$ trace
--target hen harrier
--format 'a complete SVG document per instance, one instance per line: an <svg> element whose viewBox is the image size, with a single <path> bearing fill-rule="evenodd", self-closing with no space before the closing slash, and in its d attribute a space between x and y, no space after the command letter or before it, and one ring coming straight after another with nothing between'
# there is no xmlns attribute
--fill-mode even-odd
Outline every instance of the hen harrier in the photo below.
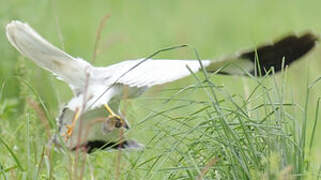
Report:
<svg viewBox="0 0 321 180"><path fill-rule="evenodd" d="M75 95L66 105L58 117L59 137L63 136L64 141L70 149L75 149L79 147L85 147L89 153L96 148L106 149L109 148L140 148L142 145L132 140L116 140L112 138L113 134L124 128L128 129L129 125L119 110L119 105L123 95L123 90L127 88L128 98L133 98L142 94L147 88L179 79L189 75L193 72L199 71L201 67L200 62L204 67L207 72L214 72L218 71L222 74L227 74L246 75L241 69L253 74L257 65L255 58L257 54L259 61L259 66L262 70L263 76L272 66L276 72L282 70L282 61L285 60L285 66L290 64L310 51L315 45L318 38L311 33L306 33L300 36L290 35L274 43L264 45L251 50L241 52L234 55L216 60L182 60L146 59L128 60L105 67L96 67L81 58L75 58L51 44L43 38L27 24L19 21L13 21L6 26L6 34L9 41L21 54L30 59L41 67L53 73L60 79L64 81L69 85ZM93 122L96 117L104 117L101 121ZM95 130L87 132L88 126ZM106 109L109 114L106 118Z"/></svg>

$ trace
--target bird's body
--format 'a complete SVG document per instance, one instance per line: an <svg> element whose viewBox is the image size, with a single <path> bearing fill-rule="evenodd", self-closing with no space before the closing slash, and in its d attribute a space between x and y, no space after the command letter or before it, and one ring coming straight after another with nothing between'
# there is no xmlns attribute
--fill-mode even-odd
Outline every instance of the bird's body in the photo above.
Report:
<svg viewBox="0 0 321 180"><path fill-rule="evenodd" d="M114 139L110 140L108 137L112 134L106 129L108 125L104 120L100 121L96 118L107 116L103 106L108 104L111 109L118 114L121 118L126 119L120 113L119 106L120 102L123 97L132 98L139 96L147 89L155 85L163 84L169 82L185 77L200 70L202 65L207 72L214 72L219 70L223 74L247 74L244 72L254 73L255 65L255 50L246 51L238 54L217 60L160 60L148 59L128 60L112 65L105 67L95 67L86 61L80 58L75 58L54 46L44 39L27 24L17 21L13 21L7 25L6 31L9 42L23 55L34 61L35 63L53 73L60 79L68 83L75 95L66 105L58 118L60 134L65 134L68 130L68 125L73 124L75 114L81 113L81 121L76 124L74 128L74 132L68 140L72 149L78 145L88 144L102 144L101 141L105 142L118 141ZM302 56L313 48L317 39L314 35L308 33L300 37L292 35L285 38L274 44L266 45L256 49L260 59L262 59L260 67L267 70L274 66L276 71L281 70L282 58L285 57L285 65L289 64ZM125 141L128 147L139 147L139 144L132 141ZM80 136L86 136L83 141L76 137ZM88 130L96 126L95 131Z"/></svg>

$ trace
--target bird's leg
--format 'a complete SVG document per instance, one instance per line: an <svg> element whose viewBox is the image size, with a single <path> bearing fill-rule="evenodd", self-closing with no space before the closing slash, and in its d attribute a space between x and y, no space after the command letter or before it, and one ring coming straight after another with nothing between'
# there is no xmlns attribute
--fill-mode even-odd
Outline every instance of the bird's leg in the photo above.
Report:
<svg viewBox="0 0 321 180"><path fill-rule="evenodd" d="M75 128L76 123L79 118L80 112L79 108L76 109L76 110L71 124L67 125L66 126L67 130L66 133L65 133L61 136L65 136L65 139L68 140L71 136L73 132L74 126Z"/></svg>
<svg viewBox="0 0 321 180"><path fill-rule="evenodd" d="M107 105L109 104L104 104L105 109L107 110L110 115L109 116L113 118L116 117L117 119L121 119L120 116L119 116L112 111L112 109Z"/></svg>
<svg viewBox="0 0 321 180"><path fill-rule="evenodd" d="M117 123L116 121L115 126L117 128L123 127L127 129L129 128L128 125L125 120L118 115L114 113L110 107L109 108L108 104L104 104L105 109L109 112L110 116L109 114L108 119L116 119Z"/></svg>

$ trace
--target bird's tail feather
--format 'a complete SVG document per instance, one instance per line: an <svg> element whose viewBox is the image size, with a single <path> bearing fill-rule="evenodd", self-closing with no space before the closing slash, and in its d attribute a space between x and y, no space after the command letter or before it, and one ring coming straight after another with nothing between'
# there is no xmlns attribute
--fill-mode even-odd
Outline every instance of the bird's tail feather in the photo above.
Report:
<svg viewBox="0 0 321 180"><path fill-rule="evenodd" d="M318 37L312 33L308 32L300 36L292 35L287 36L274 43L260 46L254 49L249 50L237 53L236 55L226 57L221 59L217 61L213 61L207 68L207 71L212 72L218 71L222 74L229 74L244 75L248 72L253 75L265 75L273 66L275 72L282 70L282 65L289 65L295 61L302 57L315 47ZM284 64L282 63L284 58ZM260 73L257 71L260 70Z"/></svg>
<svg viewBox="0 0 321 180"><path fill-rule="evenodd" d="M51 44L43 38L34 30L27 24L19 21L13 21L6 26L6 34L9 41L21 54L29 58L36 63L36 64L53 73L68 83L76 88L83 85L85 81L85 69L92 66L83 60L74 58L68 54L56 47Z"/></svg>

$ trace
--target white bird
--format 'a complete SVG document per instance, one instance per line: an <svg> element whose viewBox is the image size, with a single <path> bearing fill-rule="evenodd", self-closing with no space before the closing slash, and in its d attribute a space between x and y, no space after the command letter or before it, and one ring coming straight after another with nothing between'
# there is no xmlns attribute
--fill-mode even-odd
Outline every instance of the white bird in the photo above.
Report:
<svg viewBox="0 0 321 180"><path fill-rule="evenodd" d="M285 58L285 65L288 65L308 52L314 47L317 40L316 36L311 33L306 33L300 36L290 35L273 44L273 43L259 47L255 50L249 50L230 56L216 60L180 60L148 59L128 60L112 65L105 67L96 67L81 58L75 58L51 44L43 38L27 24L19 21L13 21L6 25L6 34L9 41L22 55L28 58L41 67L53 73L60 79L64 81L69 85L73 92L74 96L63 109L61 113L58 117L59 134L65 137L66 143L72 150L80 146L85 147L90 152L95 148L140 148L142 145L132 140L124 140L122 141L110 138L113 130L123 127L128 129L129 125L121 113L120 115L119 106L125 87L128 93L127 98L133 98L139 96L147 89L153 86L173 81L187 76L201 69L200 61L208 72L214 72L220 70L219 73L224 74L246 75L245 70L254 75L256 54L258 55L259 63L263 76L272 66L276 72L282 69L282 59ZM106 118L100 121L94 121L95 118L105 116L105 112L104 108L106 108L110 115ZM97 128L94 130L88 130L92 128Z"/></svg>

